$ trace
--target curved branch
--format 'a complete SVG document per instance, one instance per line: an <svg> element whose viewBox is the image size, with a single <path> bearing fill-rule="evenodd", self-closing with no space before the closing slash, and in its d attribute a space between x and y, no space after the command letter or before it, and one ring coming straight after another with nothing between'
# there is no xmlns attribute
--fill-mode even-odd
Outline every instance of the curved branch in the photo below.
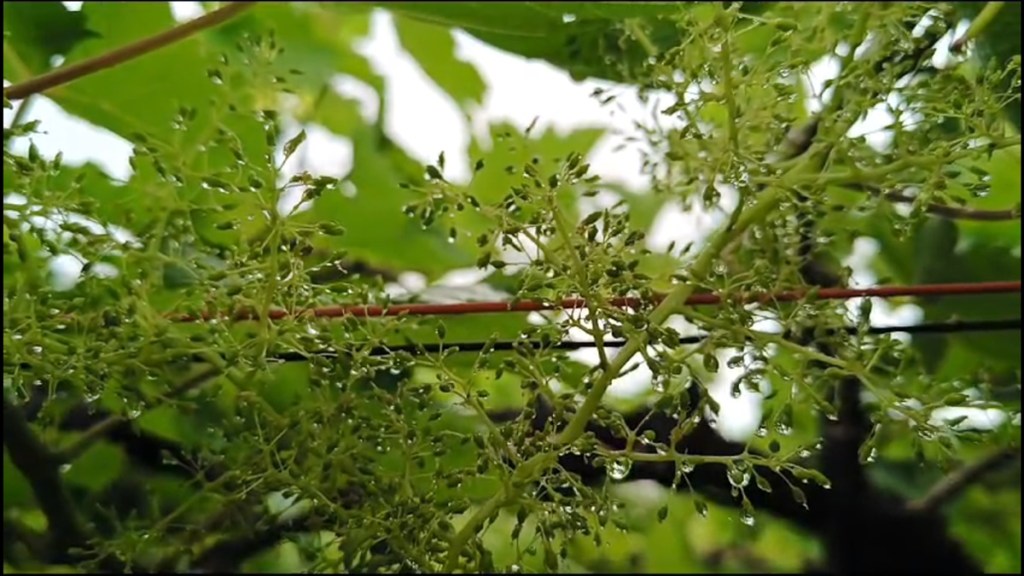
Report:
<svg viewBox="0 0 1024 576"><path fill-rule="evenodd" d="M1009 209L993 210L962 207L939 203L927 203L924 208L927 213L939 217L949 219L994 222L1018 220L1021 218L1021 209L1019 205ZM878 187L862 184L849 184L844 187L882 197L891 202L902 203L912 203L916 201L915 196L899 192L882 192Z"/></svg>
<svg viewBox="0 0 1024 576"><path fill-rule="evenodd" d="M208 14L159 33L98 56L48 72L4 89L4 97L10 100L18 100L71 82L80 78L121 64L162 48L193 35L198 32L221 24L253 6L256 2L233 2Z"/></svg>
<svg viewBox="0 0 1024 576"><path fill-rule="evenodd" d="M1019 220L1021 216L1020 206L1009 209L999 210L991 210L960 207L937 203L928 203L924 210L931 215L949 219L971 220L976 221L1002 221ZM892 202L907 203L914 203L915 197L906 194L895 192L884 193L884 198Z"/></svg>
<svg viewBox="0 0 1024 576"><path fill-rule="evenodd" d="M928 512L935 511L958 496L973 483L988 473L996 470L1003 466L1020 459L1020 447L1011 447L994 452L953 472L934 485L925 496L906 505L909 511Z"/></svg>
<svg viewBox="0 0 1024 576"><path fill-rule="evenodd" d="M11 401L5 393L3 401L3 442L14 465L27 479L36 501L46 518L54 554L58 563L71 560L71 550L84 547L88 541L88 536L74 505L64 485L59 469L60 463L49 448L42 442L29 425L22 410Z"/></svg>
<svg viewBox="0 0 1024 576"><path fill-rule="evenodd" d="M300 518L292 521L279 523L268 526L262 526L255 528L249 533L228 537L218 541L197 555L190 563L195 571L206 573L224 573L237 572L241 564L250 558L275 546L291 532L312 531Z"/></svg>
<svg viewBox="0 0 1024 576"><path fill-rule="evenodd" d="M127 424L128 420L121 416L114 414L98 422L85 431L74 442L52 455L59 463L69 463L78 457L97 441L103 438L119 427ZM168 396L173 398L185 394L221 374L222 370L216 366L208 366L176 386L169 391Z"/></svg>

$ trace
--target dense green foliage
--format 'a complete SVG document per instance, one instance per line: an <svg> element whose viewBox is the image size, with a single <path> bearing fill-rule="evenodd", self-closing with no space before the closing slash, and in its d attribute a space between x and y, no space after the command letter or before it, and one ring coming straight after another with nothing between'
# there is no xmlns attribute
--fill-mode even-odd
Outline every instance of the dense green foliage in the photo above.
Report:
<svg viewBox="0 0 1024 576"><path fill-rule="evenodd" d="M840 569L852 554L898 572L937 547L963 545L968 563L987 571L1020 571L1020 331L916 335L907 340L869 333L870 300L855 309L833 299L685 308L693 292L770 292L849 283L854 241L868 237L878 245L867 265L883 285L1020 280L1020 40L1020 4L1011 2L962 54L935 67L933 46L947 46L960 18L978 16L967 3L439 3L387 2L401 46L469 118L488 90L479 72L456 54L453 28L508 52L544 60L578 78L600 78L668 98L642 125L651 186L641 191L602 184L586 162L603 132L522 129L503 123L424 167L385 134L386 82L356 46L369 32L373 5L354 3L261 3L218 27L44 93L67 113L130 141L132 176L121 182L93 164L69 165L28 144L45 123L12 123L4 134L4 568L17 570L480 571L702 571ZM71 65L177 25L167 3L85 2L80 12L44 1L4 4L4 79L14 85L48 71L56 56ZM408 271L434 282L451 271L476 267L490 272L482 282L510 300L584 297L589 308L569 313L270 319L267 312L343 304L390 304L386 283ZM725 442L707 427L719 405L707 389L727 377L735 389L763 392L763 426L746 442ZM1020 294L908 299L932 322L1020 318ZM659 212L675 205L725 214L718 231L692 245L653 251L645 241ZM284 166L307 152L306 130L316 126L351 141L353 169L341 179ZM947 475L995 454L1001 463L936 508L919 505ZM814 63L831 54L840 68L819 113L803 79ZM605 398L608 385L638 362L652 371L652 386L637 398ZM873 146L850 128L879 106L891 115L886 146ZM341 74L366 83L381 104L375 118L330 83ZM601 364L591 367L557 347L571 330L594 337ZM984 431L940 416L944 407L989 408L998 424ZM54 286L51 260L70 253L85 266L73 288ZM179 322L177 316L245 309L256 319ZM468 182L445 176L445 161L462 154L474 169ZM647 299L632 310L611 305L622 295ZM837 448L846 432L856 440L852 456ZM459 352L455 344L484 342L489 349ZM702 342L679 344L680 334L709 334ZM595 194L617 202L595 212ZM810 140L788 129L815 127Z"/></svg>

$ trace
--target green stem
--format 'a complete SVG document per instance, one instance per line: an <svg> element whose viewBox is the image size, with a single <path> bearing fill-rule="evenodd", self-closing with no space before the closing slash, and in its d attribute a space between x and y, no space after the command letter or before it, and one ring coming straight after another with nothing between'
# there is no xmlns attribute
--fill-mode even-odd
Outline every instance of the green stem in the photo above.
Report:
<svg viewBox="0 0 1024 576"><path fill-rule="evenodd" d="M728 464L741 461L750 463L752 465L769 467L776 464L775 460L744 452L733 455L723 455L719 456L707 455L693 455L674 453L666 454L635 452L624 450L601 452L607 458L628 458L635 462L657 463L662 462L680 462L693 465L716 464Z"/></svg>
<svg viewBox="0 0 1024 576"><path fill-rule="evenodd" d="M591 333L598 354L601 368L606 369L609 363L606 350L603 341L603 333L598 323L598 307L599 303L596 296L589 288L589 280L586 267L580 257L572 240L572 234L570 228L557 204L557 191L552 191L550 198L550 205L557 232L570 255L570 264L577 278L580 293L584 297L587 307L588 316L591 326Z"/></svg>
<svg viewBox="0 0 1024 576"><path fill-rule="evenodd" d="M31 98L26 98L19 103L13 117L8 129L12 130L22 125L25 120L32 103Z"/></svg>
<svg viewBox="0 0 1024 576"><path fill-rule="evenodd" d="M788 183L792 185L814 185L820 188L829 186L860 185L864 182L879 182L904 170L915 168L933 169L937 163L947 164L972 156L985 153L983 149L973 148L952 152L943 157L914 157L901 159L873 169L854 168L840 171L838 170L825 174L804 173L794 176ZM1006 138L992 144L990 149L997 150L1019 146L1022 140L1019 136ZM751 183L770 186L778 181L778 177L756 177L751 179Z"/></svg>
<svg viewBox="0 0 1024 576"><path fill-rule="evenodd" d="M962 50L967 42L976 38L993 22L1005 3L1004 1L989 1L971 23L963 35L951 44L950 49L955 52Z"/></svg>
<svg viewBox="0 0 1024 576"><path fill-rule="evenodd" d="M462 550L487 519L499 509L517 499L520 491L534 478L557 461L557 454L550 452L541 452L520 465L512 475L511 481L500 491L481 506L451 540L447 558L444 568L444 572L452 572L457 565Z"/></svg>
<svg viewBox="0 0 1024 576"><path fill-rule="evenodd" d="M461 552L465 546L476 533L479 527L493 514L509 501L508 493L504 488L482 505L456 534L450 543L448 554L443 571L449 573L453 573L458 564Z"/></svg>
<svg viewBox="0 0 1024 576"><path fill-rule="evenodd" d="M776 181L773 186L766 189L758 195L753 205L745 209L742 202L735 209L741 214L730 217L729 224L715 233L691 267L690 274L691 278L703 278L709 273L713 265L732 241L740 236L751 226L766 219L786 197L793 181L809 171L817 174L830 148L826 146L809 150L802 160ZM573 419L554 441L556 448L570 444L582 435L588 422L598 407L606 390L633 356L647 345L647 333L643 332L630 338L597 380ZM681 310L697 286L690 282L679 285L647 316L648 325L660 326L671 316Z"/></svg>
<svg viewBox="0 0 1024 576"><path fill-rule="evenodd" d="M706 276L714 263L730 242L755 223L764 220L785 198L786 192L780 188L773 188L763 192L752 206L744 211L731 227L723 228L714 235L691 268L691 277L698 278ZM598 407L606 390L634 355L647 344L646 332L632 337L613 359L597 380L573 419L555 440L555 446L562 447L574 441L582 435L588 422ZM660 325L681 309L696 287L695 283L685 283L673 290L649 315L648 324L654 326ZM744 210L741 204L736 210Z"/></svg>
<svg viewBox="0 0 1024 576"><path fill-rule="evenodd" d="M794 353L803 355L810 359L859 374L861 370L855 370L847 361L824 354L813 348L796 343L777 334L763 332L744 328L740 328L728 323L718 321L709 316L692 311L689 315L692 320L696 320L708 326L736 331L751 339L775 344Z"/></svg>
<svg viewBox="0 0 1024 576"><path fill-rule="evenodd" d="M451 572L457 565L462 550L484 522L496 511L518 497L518 492L557 462L559 449L573 442L583 434L589 421L599 406L606 390L635 354L647 345L647 333L641 333L631 337L598 378L574 417L563 431L552 440L552 450L539 453L517 467L509 484L485 503L454 536L450 544L445 570ZM735 209L743 213L730 220L730 224L716 232L691 268L692 278L705 277L725 248L751 226L766 219L787 196L794 180L808 171L818 172L828 151L827 147L810 150L802 160L776 181L774 186L766 189L758 195L753 205L745 209L742 202ZM671 316L680 311L697 286L692 283L679 285L648 316L648 325L661 325Z"/></svg>
<svg viewBox="0 0 1024 576"><path fill-rule="evenodd" d="M464 400L479 416L493 438L502 445L502 450L512 463L516 460L516 456L506 443L501 441L502 436L500 431L494 422L489 416L486 410L477 397L473 395L472 388L467 381L459 377L446 366L443 360L439 360L436 364L436 368L451 380L455 385L459 387L464 394Z"/></svg>
<svg viewBox="0 0 1024 576"><path fill-rule="evenodd" d="M657 56L659 52L657 48L640 25L637 19L630 19L625 24L627 30L642 47L649 57Z"/></svg>
<svg viewBox="0 0 1024 576"><path fill-rule="evenodd" d="M721 55L723 70L722 82L723 96L725 101L728 118L727 125L727 136L730 148L734 155L739 152L738 131L737 125L739 113L737 107L733 84L733 67L730 40L728 34L722 44L721 51Z"/></svg>

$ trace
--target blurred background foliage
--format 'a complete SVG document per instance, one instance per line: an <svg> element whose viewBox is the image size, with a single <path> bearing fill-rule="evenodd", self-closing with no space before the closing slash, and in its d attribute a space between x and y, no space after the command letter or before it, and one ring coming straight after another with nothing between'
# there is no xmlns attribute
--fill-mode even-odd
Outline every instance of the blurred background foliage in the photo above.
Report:
<svg viewBox="0 0 1024 576"><path fill-rule="evenodd" d="M8 300L38 293L42 309L83 298L76 306L138 312L141 293L153 315L195 305L199 287L231 258L223 248L254 242L264 226L258 194L282 182L264 158L269 133L279 161L287 141L315 126L351 140L353 167L340 183L345 193L321 194L289 218L298 226L333 222L345 228L345 235L316 234L302 260L307 270L336 263L395 274L417 271L431 283L454 270L473 267L479 252L475 241L491 224L473 209L451 214L450 225L425 227L403 212L427 182L424 167L387 136L382 123L388 109L384 79L356 46L368 35L373 10L390 10L401 46L469 118L488 90L478 70L457 55L451 29L458 28L502 50L547 61L578 79L597 78L628 84L638 79L650 53L687 45L687 32L671 18L682 10L702 11L706 6L655 2L388 3L378 6L368 3L263 3L219 28L46 93L66 112L134 143L138 161L128 181L118 181L93 164L55 166L27 180L4 154L5 238L11 190L50 208L66 207L140 238L155 228L177 240L162 248L160 283L149 277L136 294L104 292L93 279L60 293L28 280L27 268L44 266L37 258L5 258L5 387L30 376L9 369L8 359L28 355L25 342L11 335L23 328L7 323ZM625 505L614 512L618 525L602 529L601 547L582 537L572 542L562 570L611 572L796 571L822 560L822 548L815 536L765 514L751 527L737 521L740 509L711 503L706 517L694 512L694 497L641 481L608 486ZM846 258L856 237L873 238L879 248L868 264L881 282L902 284L1020 279L1020 223L920 219L901 232L892 230L892 204L859 211L862 194L836 190L838 206L820 224L828 234L850 240L830 243L836 261ZM58 2L4 2L4 78L13 84L49 70L56 59L72 64L176 25L167 3L87 2L76 12ZM489 139L472 136L467 150L445 150L449 158L463 153L478 170L464 188L483 203L498 202L515 180L505 168L537 160L540 174L552 173L572 151L586 156L604 134L597 129L525 131L503 123L489 126ZM1019 466L977 484L947 510L952 531L986 572L1020 572L1020 475ZM931 335L912 339L932 373L909 378L918 383L973 377L980 372L1017 424L1002 433L1019 445L1020 336L1013 332L993 335ZM100 442L81 455L63 477L85 507L125 476L147 474L146 490L161 495L161 509L187 509L175 523L205 526L210 514L226 506L217 493L137 468L116 443ZM742 5L750 23L734 36L736 49L755 60L815 62L833 48L822 42L799 54L785 49L789 35L817 17L820 4L760 2ZM240 443L233 427L216 425L249 392L227 382L210 410L170 402L146 410L134 425L156 436L188 446ZM962 182L950 192L976 208L1020 207L1020 147L997 151L982 163L962 166ZM943 473L920 468L913 443L895 431L880 444L881 452L869 467L874 481L910 498L921 496ZM337 397L316 391L316 363L267 366L256 393L280 415L305 401L337 402ZM1019 318L1020 295L914 300L927 320ZM8 558L26 556L23 548L8 549L8 520L38 531L46 524L27 482L4 452L5 573L15 571ZM310 568L309 550L342 555L322 548L330 532L306 532L246 560L243 568L254 571L300 571ZM996 24L977 39L978 68L991 62L1019 69L1020 4L1008 3ZM444 318L448 341L483 341L495 334L510 340L531 326L525 313ZM453 358L448 364L491 393L490 408L519 409L522 373L474 369L471 360ZM508 536L516 516L508 511L483 539L498 565L517 564L524 571L545 571L545 554L519 556ZM609 187L630 206L634 223L647 229L672 195ZM105 409L121 412L133 410L121 392L135 386L129 370L112 371L98 393ZM309 451L359 453L360 431L326 421L307 423L339 437ZM472 447L453 442L434 454L440 467L475 475ZM331 85L342 74L368 85L379 105L375 115ZM818 434L814 416L796 413L783 450L814 444ZM495 480L479 474L458 490L473 501L491 494ZM286 90L290 118L263 118L239 111L277 109L282 87ZM113 513L108 529L146 539L142 526ZM153 261L114 251L105 257L114 267L151 266ZM418 342L436 340L436 322L426 319L405 334ZM483 280L499 295L518 276L498 270ZM971 461L992 444L959 442L959 461ZM243 343L252 328L220 326L216 337ZM678 262L649 261L652 277L664 281ZM444 428L472 430L471 416L446 414ZM1004 106L1007 120L1020 131L1020 97ZM959 16L971 19L983 3L955 3ZM87 331L64 337L71 349L86 347ZM566 359L561 373L582 375L587 366ZM986 194L969 194L977 174L986 174ZM582 216L574 195L563 202L571 220ZM377 459L378 477L404 464ZM352 530L374 534L372 521L353 520ZM850 24L839 11L831 24L840 35ZM203 338L204 327L186 327L177 336ZM347 285L337 296L357 300L361 290ZM284 47L272 61L251 55ZM271 422L262 433L285 432L286 424ZM364 513L387 522L388 508ZM59 441L64 433L44 428L44 437ZM39 236L32 247L45 249L51 241ZM144 403L160 393L134 392ZM126 544L125 551L147 549L139 542ZM783 406L767 400L766 415ZM205 265L196 264L195 252L206 254ZM619 400L619 408L643 401ZM379 405L383 420L391 407Z"/></svg>

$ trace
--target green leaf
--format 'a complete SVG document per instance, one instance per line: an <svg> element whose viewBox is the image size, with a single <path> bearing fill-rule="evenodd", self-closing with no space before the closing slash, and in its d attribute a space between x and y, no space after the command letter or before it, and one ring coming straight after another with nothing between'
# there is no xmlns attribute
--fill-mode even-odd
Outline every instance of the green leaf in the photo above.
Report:
<svg viewBox="0 0 1024 576"><path fill-rule="evenodd" d="M177 262L168 262L163 265L163 274L162 278L164 287L171 290L176 290L190 287L195 285L199 281L199 276L189 267Z"/></svg>
<svg viewBox="0 0 1024 576"><path fill-rule="evenodd" d="M362 129L353 135L353 169L346 179L357 190L352 197L336 191L325 193L313 203L312 210L296 215L296 220L302 222L333 221L347 229L345 237L317 237L318 247L330 253L346 250L349 254L370 264L388 269L419 271L434 279L452 268L470 266L475 258L473 253L457 249L448 243L446 231L439 227L422 230L419 220L406 217L402 211L403 206L417 199L415 195L399 186L398 158L389 157L388 150L372 130Z"/></svg>
<svg viewBox="0 0 1024 576"><path fill-rule="evenodd" d="M510 186L520 181L518 175L509 173L510 169L517 173L521 171L524 165L537 158L538 162L534 165L538 172L546 176L558 171L561 162L574 152L586 157L604 134L604 130L587 128L576 130L564 136L549 128L539 136L529 137L509 123L492 124L490 131L491 149L485 149L483 144L475 139L470 143L469 154L470 158L482 158L485 166L475 174L467 191L484 203L498 201L506 194ZM576 207L571 206L571 219L575 219Z"/></svg>
<svg viewBox="0 0 1024 576"><path fill-rule="evenodd" d="M978 57L984 63L994 60L998 66L1008 66L1011 57L1021 55L1021 2L1005 2L994 20L989 23L977 40ZM1018 87L1016 97L1010 100L1002 110L1020 133L1021 128L1021 108L1020 91ZM960 18L974 19L988 3L984 2L955 2L954 5ZM1001 87L1009 90L1012 74L1008 74Z"/></svg>
<svg viewBox="0 0 1024 576"><path fill-rule="evenodd" d="M1005 210L1020 206L1021 198L1021 150L1019 146L994 152L990 160L982 163L977 167L990 176L988 183L988 192L983 198L969 198L967 206L974 209ZM1019 216L1017 220L995 221L979 221L962 220L957 223L962 236L968 243L980 243L1011 248L1021 246L1021 226Z"/></svg>
<svg viewBox="0 0 1024 576"><path fill-rule="evenodd" d="M958 235L957 225L951 220L931 217L927 219L920 228L914 238L915 253L913 273L918 282L925 282L929 280L945 276L944 271L957 245Z"/></svg>
<svg viewBox="0 0 1024 576"><path fill-rule="evenodd" d="M1006 479L998 484L993 482L969 488L950 508L950 533L964 543L964 547L987 573L1018 572L1021 564L1021 525L1016 511L1021 509L1020 474L1019 468L1013 473L1000 475Z"/></svg>
<svg viewBox="0 0 1024 576"><path fill-rule="evenodd" d="M889 203L881 203L875 210L861 218L856 218L852 223L846 214L835 211L826 218L835 219L828 227L829 230L842 230L844 224L857 227L862 233L871 237L880 243L880 256L872 261L873 271L886 282L905 284L910 284L914 282L915 271L918 267L916 258L915 245L898 235L891 224L894 220L901 217L895 213L893 205ZM832 188L829 191L830 197L837 192L845 192L851 195L857 195L861 193Z"/></svg>
<svg viewBox="0 0 1024 576"><path fill-rule="evenodd" d="M299 108L296 112L296 119L301 122L316 122L335 134L348 136L362 129L366 124L361 111L359 102L353 99L341 95L332 90L328 89L311 106Z"/></svg>
<svg viewBox="0 0 1024 576"><path fill-rule="evenodd" d="M213 30L212 35L221 49L228 50L246 34L252 34L253 30L273 31L278 43L286 48L275 60L275 65L284 70L300 70L301 74L291 78L289 82L303 88L316 90L338 73L347 73L377 88L382 88L381 78L375 74L365 58L353 50L352 43L366 36L369 31L369 9L355 4L324 4L265 3Z"/></svg>
<svg viewBox="0 0 1024 576"><path fill-rule="evenodd" d="M310 102L318 97L320 90L339 74L346 74L365 83L375 90L383 110L384 82L367 59L355 50L354 43L369 34L370 14L368 7L353 3L265 3L213 31L211 35L222 50L229 51L239 39L255 30L273 30L278 42L287 49L276 58L275 65L282 70L297 70L302 74L289 76L289 83L297 88L301 98Z"/></svg>
<svg viewBox="0 0 1024 576"><path fill-rule="evenodd" d="M538 2L502 3L465 2L455 3L426 2L422 3L390 2L383 6L397 14L444 26L457 27L496 47L530 58L541 58L566 69L578 80L589 76L620 80L626 77L622 65L637 65L648 57L646 50L636 40L623 40L623 21L630 18L649 18L643 23L652 27L646 34L657 48L665 49L680 42L674 22L655 20L660 16L676 14L684 7L685 3L629 2L577 3L569 2L542 3Z"/></svg>
<svg viewBox="0 0 1024 576"><path fill-rule="evenodd" d="M933 218L926 222L915 237L915 260L918 264L913 282L922 284L937 283L1003 281L1019 280L1021 276L1020 257L1014 254L1014 249L978 243L957 247L956 223ZM962 320L989 320L1019 317L1021 308L1020 294L996 295L963 296L939 298L920 298L917 303L924 309L926 321L941 322L956 318ZM998 333L956 334L947 336L950 342L959 342L988 359L994 369L1014 370L1020 367L1020 332L1000 332ZM914 339L923 343L925 354L933 357L931 363L934 367L936 359L935 338Z"/></svg>
<svg viewBox="0 0 1024 576"><path fill-rule="evenodd" d="M14 84L49 70L53 56L66 55L78 42L98 36L94 31L87 29L85 13L68 10L62 2L45 0L34 2L4 2L3 7L3 25L6 35L4 41L4 78Z"/></svg>
<svg viewBox="0 0 1024 576"><path fill-rule="evenodd" d="M51 90L48 95L69 112L127 138L134 133L142 133L169 145L180 132L171 125L181 106L201 106L202 110L193 127L200 132L214 121L206 105L212 84L206 74L212 63L202 50L202 36L187 39L117 66L86 76L66 85ZM132 3L90 2L83 5L81 12L96 35L76 44L67 57L68 64L106 53L140 39L166 30L176 25L168 3ZM209 137L192 134L192 143Z"/></svg>
<svg viewBox="0 0 1024 576"><path fill-rule="evenodd" d="M428 76L461 107L465 108L469 104L481 104L486 91L486 85L474 66L457 57L455 53L455 44L451 31L443 27L404 17L398 15L395 19L395 25L398 37L404 49L413 57Z"/></svg>
<svg viewBox="0 0 1024 576"><path fill-rule="evenodd" d="M64 475L65 480L71 484L84 488L92 492L99 492L115 481L121 474L126 458L122 449L108 442L98 442L92 446L72 463L70 467Z"/></svg>
<svg viewBox="0 0 1024 576"><path fill-rule="evenodd" d="M538 58L565 69L577 80L591 77L619 81L631 81L635 72L650 57L649 48L659 53L684 44L688 35L670 18L684 11L703 11L712 18L716 11L711 4L679 2L534 2L500 3L465 2L453 3L429 2L390 2L380 4L396 14L440 25L460 28L495 47L529 58ZM780 61L790 55L784 43L772 42L784 37L788 30L756 20L744 22L744 31L737 34L736 49L758 59L768 56ZM770 2L742 3L741 13L755 16L778 8L796 27L802 19L817 18L820 11L803 8L788 8L785 4ZM822 54L800 54L811 62Z"/></svg>
<svg viewBox="0 0 1024 576"><path fill-rule="evenodd" d="M350 76L372 88L378 104L378 123L383 122L385 103L384 81L366 58L355 50L354 44L369 33L370 12L367 6L351 3L265 3L211 32L211 38L222 51L231 51L236 42L254 30L273 30L278 42L287 49L276 58L275 66L283 72L300 71L299 75L288 74L289 85L294 89L299 101L294 114L300 122L317 121L337 134L348 135L364 124L357 102L337 93L331 85L340 74Z"/></svg>
<svg viewBox="0 0 1024 576"><path fill-rule="evenodd" d="M142 430L164 439L184 445L192 445L199 438L199 434L188 417L169 405L162 405L146 411L136 421L137 426Z"/></svg>
<svg viewBox="0 0 1024 576"><path fill-rule="evenodd" d="M264 400L278 412L282 414L302 399L310 397L310 365L306 363L293 362L279 365L272 368L271 377L265 380L261 394Z"/></svg>
<svg viewBox="0 0 1024 576"><path fill-rule="evenodd" d="M4 451L3 492L3 506L5 510L16 507L27 507L33 505L32 500L33 499L31 487L26 479L14 465L9 456L5 446Z"/></svg>
<svg viewBox="0 0 1024 576"><path fill-rule="evenodd" d="M629 207L630 223L639 230L649 232L656 218L668 200L668 195L633 192L623 187L607 183L601 183L603 188L616 192L625 200Z"/></svg>

